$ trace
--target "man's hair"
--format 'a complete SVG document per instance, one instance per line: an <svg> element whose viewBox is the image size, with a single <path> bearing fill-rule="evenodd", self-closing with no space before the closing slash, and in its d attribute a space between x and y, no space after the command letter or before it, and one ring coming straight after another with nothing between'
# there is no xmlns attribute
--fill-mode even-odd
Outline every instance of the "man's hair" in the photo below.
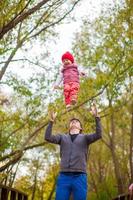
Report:
<svg viewBox="0 0 133 200"><path fill-rule="evenodd" d="M72 118L70 121L70 123L74 120L78 121L80 124L81 128L80 133L82 133L82 129L83 130L81 121L77 118Z"/></svg>

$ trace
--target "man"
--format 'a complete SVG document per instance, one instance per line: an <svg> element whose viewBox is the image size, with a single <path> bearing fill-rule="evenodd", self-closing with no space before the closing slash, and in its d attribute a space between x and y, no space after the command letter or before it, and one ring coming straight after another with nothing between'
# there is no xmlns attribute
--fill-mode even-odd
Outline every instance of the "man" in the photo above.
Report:
<svg viewBox="0 0 133 200"><path fill-rule="evenodd" d="M71 192L74 199L75 200L86 200L87 196L87 174L86 170L87 166L87 160L88 148L90 144L96 141L101 138L101 127L100 118L98 115L97 109L95 104L91 107L91 112L95 118L96 124L96 133L92 134L82 134L82 126L80 121L79 120L75 118L71 119L69 127L69 132L68 134L64 134L52 135L52 127L56 117L56 113L52 113L51 116L50 121L46 130L45 136L45 140L49 141L48 142L60 145L60 155L61 159L60 168L60 172L57 180L56 195L56 200L69 200L70 198Z"/></svg>

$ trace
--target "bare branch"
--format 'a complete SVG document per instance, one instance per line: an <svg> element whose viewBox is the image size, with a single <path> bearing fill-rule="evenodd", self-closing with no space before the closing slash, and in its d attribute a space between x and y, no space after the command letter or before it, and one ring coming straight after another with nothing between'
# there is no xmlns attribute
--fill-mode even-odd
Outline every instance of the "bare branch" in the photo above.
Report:
<svg viewBox="0 0 133 200"><path fill-rule="evenodd" d="M38 10L45 4L50 0L42 0L42 1L32 8L30 9L26 12L21 14L16 18L12 21L11 21L6 25L3 27L0 33L0 39L2 39L5 34L10 30L11 30L19 23L23 21L29 16L34 13Z"/></svg>
<svg viewBox="0 0 133 200"><path fill-rule="evenodd" d="M11 152L11 153L0 158L0 161L5 161L3 160L9 159L13 156L20 153L22 151L19 150L15 150L17 151ZM23 151L28 151L26 150L32 149L38 147L44 146L44 145L48 143L44 141L44 142L36 144L29 146L25 147Z"/></svg>
<svg viewBox="0 0 133 200"><path fill-rule="evenodd" d="M50 27L55 25L62 21L66 16L70 14L71 11L72 13L72 11L77 4L80 0L77 0L73 5L71 9L66 13L58 20L50 24L43 28L39 31L33 35L31 36L30 37L30 38L38 36L38 35Z"/></svg>
<svg viewBox="0 0 133 200"><path fill-rule="evenodd" d="M27 36L31 34L33 31L37 29L40 24L41 23L42 25L44 22L45 21L46 21L55 10L60 6L61 6L61 2L59 0L59 6L58 3L54 10L51 10L51 12L49 12L48 16L47 14L45 18L42 17L44 17L44 13L37 22L35 26L31 29L29 33L27 33ZM46 12L47 12L54 6L56 5L54 4L50 5L49 6ZM43 20L42 24L41 22L42 18ZM57 2L58 2L58 1L57 0ZM63 3L62 2L62 4L63 4Z"/></svg>
<svg viewBox="0 0 133 200"><path fill-rule="evenodd" d="M15 46L17 47L13 50L6 63L0 72L0 80L1 80L8 66L8 65L15 54L18 48L18 46Z"/></svg>
<svg viewBox="0 0 133 200"><path fill-rule="evenodd" d="M23 9L10 21L10 23L14 21L19 15L21 15L22 12L23 14L23 11L27 8L31 1L32 0L29 0ZM18 3L19 6L20 2L23 0L19 0L21 1L19 2Z"/></svg>
<svg viewBox="0 0 133 200"><path fill-rule="evenodd" d="M47 70L49 70L44 67L46 66L43 66L40 62L39 64L37 60L37 62L33 62L32 60L25 58L21 58L23 59L13 59L9 62L17 62L22 61L26 61L41 68ZM0 62L0 64L3 64L7 62L8 61L4 61Z"/></svg>
<svg viewBox="0 0 133 200"><path fill-rule="evenodd" d="M14 158L1 167L0 168L0 172L1 172L8 168L9 166L14 164L18 162L22 156L23 154L23 152L20 152L14 156Z"/></svg>
<svg viewBox="0 0 133 200"><path fill-rule="evenodd" d="M1 80L6 71L7 68L10 62L19 48L20 48L22 44L22 40L21 42L17 43L16 47L14 48L9 57L3 68L1 69L0 74L0 80Z"/></svg>

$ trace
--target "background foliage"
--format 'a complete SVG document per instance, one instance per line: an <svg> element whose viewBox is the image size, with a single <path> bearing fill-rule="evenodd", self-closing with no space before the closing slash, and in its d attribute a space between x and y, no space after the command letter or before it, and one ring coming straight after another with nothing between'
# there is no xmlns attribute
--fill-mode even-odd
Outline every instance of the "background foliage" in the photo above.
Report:
<svg viewBox="0 0 133 200"><path fill-rule="evenodd" d="M0 169L1 173L0 180L2 184L13 186L27 193L30 200L49 199L54 199L56 178L59 170L59 148L44 141L44 132L48 122L48 111L58 111L58 116L53 131L55 134L60 132L64 133L68 131L69 120L76 115L82 122L85 133L95 132L95 122L88 110L92 100L96 101L100 111L103 131L103 136L102 140L90 146L89 152L88 169L88 181L89 185L88 200L103 200L111 199L118 194L126 193L129 185L133 180L133 112L132 89L133 59L132 55L133 47L132 43L133 27L133 22L132 18L133 10L133 4L131 0L121 1L111 9L103 5L103 11L99 17L92 21L86 16L82 21L80 31L75 33L72 46L72 50L78 64L84 66L84 69L87 73L87 77L81 80L81 86L78 104L70 112L66 112L62 94L61 92L53 92L52 85L61 67L52 61L49 66L47 63L49 56L49 42L57 38L57 31L52 27L59 26L64 18L70 22L73 16L68 15L74 8L78 1L27 1L23 0L19 1L2 1L0 7L0 39L1 66L0 77L1 81L0 104L0 162L1 160ZM43 53L36 55L29 54L33 46L38 44L42 45ZM18 70L25 69L25 76L21 77L16 73L12 72L12 66L18 66ZM12 91L10 96L6 95L2 90L6 86ZM29 78L26 76L30 69L34 71ZM22 55L21 60L18 55Z"/></svg>

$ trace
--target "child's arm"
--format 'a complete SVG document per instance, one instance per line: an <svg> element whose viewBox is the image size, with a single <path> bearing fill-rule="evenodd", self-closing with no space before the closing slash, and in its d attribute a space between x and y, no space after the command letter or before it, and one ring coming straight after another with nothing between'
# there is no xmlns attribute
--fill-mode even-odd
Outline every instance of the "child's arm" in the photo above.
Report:
<svg viewBox="0 0 133 200"><path fill-rule="evenodd" d="M63 78L62 73L57 79L54 85L54 89L61 89L62 88L61 85L62 81L63 83Z"/></svg>
<svg viewBox="0 0 133 200"><path fill-rule="evenodd" d="M78 67L79 75L79 76L84 78L87 77L86 71L85 73L84 70L82 66L80 66Z"/></svg>

